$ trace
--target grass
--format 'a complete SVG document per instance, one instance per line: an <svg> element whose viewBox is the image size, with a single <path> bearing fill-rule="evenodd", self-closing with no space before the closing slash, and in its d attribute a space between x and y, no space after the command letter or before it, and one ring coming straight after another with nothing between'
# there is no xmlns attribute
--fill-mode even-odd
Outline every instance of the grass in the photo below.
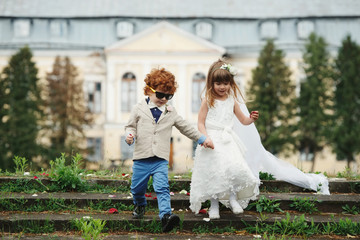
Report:
<svg viewBox="0 0 360 240"><path fill-rule="evenodd" d="M82 207L78 205L78 200L66 200L61 198L39 199L24 199L24 197L11 199L1 196L0 203L0 211L11 211L34 212L70 212L74 213L82 211L91 212L102 212L107 211L111 208L115 208L119 211L133 211L133 204L128 205L111 199L102 201L96 200L87 200L86 205ZM157 209L153 207L147 207L147 211L157 212Z"/></svg>
<svg viewBox="0 0 360 240"><path fill-rule="evenodd" d="M318 210L316 206L316 203L318 203L322 202L315 199L306 198L296 198L296 197L291 200L293 201L290 205L290 207L295 209L300 212L304 212L312 214L313 213L318 212Z"/></svg>
<svg viewBox="0 0 360 240"><path fill-rule="evenodd" d="M50 192L65 192L70 190L62 188L64 187L59 186L57 182L51 181L44 179L47 181L42 180L43 184L39 184L39 180L37 179L21 178L23 179L17 179L13 181L9 181L5 182L0 185L0 192L19 192L30 193L45 192L43 191ZM113 186L98 184L90 182L85 182L80 189L76 189L80 192L93 193L126 193L130 192L130 185L118 184L117 186Z"/></svg>
<svg viewBox="0 0 360 240"><path fill-rule="evenodd" d="M13 176L22 178L0 184L0 207L0 211L42 212L91 213L105 213L111 208L115 208L120 212L130 215L133 208L133 204L126 204L111 199L103 200L88 200L80 206L76 200L67 201L61 198L39 199L27 199L23 198L11 199L4 197L1 193L18 192L32 193L49 192L78 192L111 194L118 193L129 193L131 175L124 173L120 169L116 171L88 171L81 168L81 156L77 155L72 157L70 165L65 164L67 156L63 155L53 162L50 169L37 172L30 172L31 177L23 178L25 171L29 171L29 165L25 158L16 158L16 168L14 173L0 171L1 176ZM261 214L258 221L254 226L246 225L247 233L261 234L264 239L285 239L292 236L300 236L304 238L318 234L323 235L327 234L345 236L349 234L353 236L360 235L360 225L348 219L342 219L338 222L330 222L326 224L316 224L305 219L304 215L298 215L290 216L290 212L285 212L283 220L276 220L273 225L266 222L266 213L283 212L278 201L279 200L262 197L256 202L252 202L249 207L254 208ZM74 223L69 229L77 229L83 237L101 238L104 231L115 232L134 232L161 233L161 222L155 218L149 221L99 221L95 223L84 221L76 227ZM55 231L54 223L45 220L40 223L36 221L20 221L13 231L25 233L51 233ZM199 234L236 234L244 229L238 229L231 225L220 227L212 222L205 222L193 226L192 232ZM311 214L317 212L316 205L319 201L305 198L294 198L291 207L297 211ZM178 192L184 189L190 191L187 181L170 181L170 191ZM109 179L126 180L124 184L120 184L110 186L94 183L88 179ZM352 206L345 205L342 210L347 214L360 214L360 205ZM182 175L169 174L169 180L183 179L191 180L191 171ZM338 177L345 177L353 180L360 179L359 176L348 171L338 173ZM184 213L180 212L180 227L172 232L187 232L184 228ZM158 214L157 207L147 206L147 214ZM262 173L262 180L270 180L274 177L267 173ZM356 193L360 183L351 183L352 192ZM274 192L285 192L281 189L268 189ZM148 185L149 191L153 191L151 180ZM208 207L210 203L206 202L202 207ZM37 179L32 178L37 175Z"/></svg>
<svg viewBox="0 0 360 240"><path fill-rule="evenodd" d="M338 172L336 175L336 177L341 178L346 178L348 180L360 180L360 174L355 172L350 169L346 167L342 172Z"/></svg>

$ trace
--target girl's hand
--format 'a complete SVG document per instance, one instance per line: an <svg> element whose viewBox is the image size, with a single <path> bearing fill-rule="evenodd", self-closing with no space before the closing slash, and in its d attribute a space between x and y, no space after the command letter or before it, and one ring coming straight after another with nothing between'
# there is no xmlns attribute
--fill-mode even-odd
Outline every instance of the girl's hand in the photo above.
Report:
<svg viewBox="0 0 360 240"><path fill-rule="evenodd" d="M128 145L130 145L134 142L134 138L132 134L129 134L126 138L125 140Z"/></svg>
<svg viewBox="0 0 360 240"><path fill-rule="evenodd" d="M211 139L212 138L207 137L203 144L203 145L205 148L209 148L214 149L214 145Z"/></svg>
<svg viewBox="0 0 360 240"><path fill-rule="evenodd" d="M250 113L250 117L254 122L259 118L259 114L258 111L253 111Z"/></svg>

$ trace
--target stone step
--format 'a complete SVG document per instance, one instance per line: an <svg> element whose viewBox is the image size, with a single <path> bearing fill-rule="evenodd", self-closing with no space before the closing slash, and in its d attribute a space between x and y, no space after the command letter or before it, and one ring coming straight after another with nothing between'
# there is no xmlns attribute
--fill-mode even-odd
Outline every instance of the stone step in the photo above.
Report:
<svg viewBox="0 0 360 240"><path fill-rule="evenodd" d="M314 192L311 190L302 188L294 185L287 182L276 180L262 180L260 188L262 192ZM331 193L360 193L360 180L350 180L335 178L329 178L329 189ZM86 181L90 184L95 184L114 187L125 186L130 187L130 180L128 176L124 179L87 179ZM172 191L179 191L182 189L190 190L190 179L170 179L169 181L170 187ZM11 182L16 182L17 180L34 181L33 178L25 177L20 178L18 177L0 177L0 184ZM51 180L46 178L41 178L42 183L46 185L51 183Z"/></svg>
<svg viewBox="0 0 360 240"><path fill-rule="evenodd" d="M233 234L226 233L222 234L205 234L187 233L189 232L182 233L176 232L155 234L151 233L130 232L128 233L107 233L100 239L109 240L169 240L217 240L221 239L226 240L253 240L257 238L257 234L251 234L244 232L237 233ZM31 234L27 236L21 233L17 234L10 234L2 236L1 240L39 240L50 239L73 240L83 240L80 234L76 235L72 235L67 232L56 232L51 234L46 234L46 238L43 234L34 235L36 234ZM299 236L300 237L291 237L292 240L303 240L303 237ZM316 236L316 238L309 237L308 239L319 240L319 236ZM330 239L328 238L320 238L323 239ZM17 236L21 234L21 237Z"/></svg>
<svg viewBox="0 0 360 240"><path fill-rule="evenodd" d="M3 232L16 232L21 231L21 227L30 226L45 226L51 224L54 229L58 231L68 231L74 229L71 221L75 219L90 218L105 220L107 221L107 227L111 231L123 231L136 230L140 232L162 232L159 229L159 218L156 213L147 213L143 220L132 219L131 212L124 212L120 214L94 213L78 213L74 214L66 213L29 213L25 214L21 213L4 213L0 214L0 225ZM205 228L211 229L218 228L232 227L239 231L244 229L247 226L254 226L261 218L261 222L272 225L276 221L287 218L286 214L274 213L266 213L261 215L257 213L245 211L244 214L235 215L230 212L221 212L221 219L209 220L206 214L195 215L188 212L182 212L174 211L182 220L179 228L180 232L194 232L194 229ZM341 219L347 218L354 222L360 222L360 215L349 215L347 216L335 214L326 214L308 215L305 215L305 221L309 224L313 221L315 225L324 224L330 222L334 222L338 223ZM289 221L293 221L295 217L298 221L302 215L291 213Z"/></svg>
<svg viewBox="0 0 360 240"><path fill-rule="evenodd" d="M134 203L130 194L120 194L116 193L112 194L90 193L78 193L74 192L72 193L66 192L64 193L39 193L35 194L17 193L2 193L1 196L2 201L8 200L14 204L24 204L24 210L26 206L32 206L35 204L45 203L53 199L63 199L65 204L73 204L80 208L85 208L92 203L104 203L104 201L110 201L110 205L119 203L130 206ZM279 207L283 210L296 210L290 207L294 198L314 200L316 206L319 212L324 213L339 213L343 212L343 206L348 205L350 208L354 206L360 208L360 194L338 194L324 195L309 193L263 193L258 196L258 199L263 196L271 200L276 200L280 203ZM184 210L189 208L189 196L185 194L175 193L171 197L171 206L176 210L180 209ZM151 193L151 196L147 197L148 206L150 207L157 208L157 201L155 193ZM3 208L7 205L1 206L0 204L0 208Z"/></svg>

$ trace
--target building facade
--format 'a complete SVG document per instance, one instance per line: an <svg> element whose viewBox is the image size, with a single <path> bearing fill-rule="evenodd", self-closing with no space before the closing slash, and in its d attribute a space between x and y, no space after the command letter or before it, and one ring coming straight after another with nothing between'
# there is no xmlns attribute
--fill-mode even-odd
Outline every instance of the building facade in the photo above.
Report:
<svg viewBox="0 0 360 240"><path fill-rule="evenodd" d="M209 65L220 57L226 56L239 70L239 83L243 91L251 79L251 70L256 67L259 53L267 39L274 38L276 46L286 53L286 62L293 73L292 78L297 85L302 77L301 64L304 43L310 32L315 32L328 42L330 52L335 56L342 40L348 34L360 44L360 2L355 0L276 0L270 2L266 0L227 0L223 1L207 0L176 0L172 1L162 0L145 1L103 0L52 1L46 0L0 0L0 70L6 65L10 56L26 44L32 49L41 79L45 80L46 73L51 71L52 65L56 56L69 56L79 71L80 78L84 80L84 89L89 107L96 117L95 124L86 130L87 140L85 144L94 148L94 154L88 158L106 168L116 161L131 163L131 150L124 141L124 127L133 105L143 98L144 77L153 68L164 67L175 74L179 87L171 103L182 116L196 126L200 97ZM194 143L174 129L172 138L170 164L174 172L186 172L192 168ZM346 163L337 161L329 149L325 149L317 163L316 170L332 173L343 170ZM301 161L301 154L297 154L288 160L306 171L310 168L310 163Z"/></svg>

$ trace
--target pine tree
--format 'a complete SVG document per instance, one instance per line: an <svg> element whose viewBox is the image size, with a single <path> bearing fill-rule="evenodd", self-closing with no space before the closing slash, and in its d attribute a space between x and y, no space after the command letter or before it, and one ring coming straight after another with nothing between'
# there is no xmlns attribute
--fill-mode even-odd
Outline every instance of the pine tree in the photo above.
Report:
<svg viewBox="0 0 360 240"><path fill-rule="evenodd" d="M310 153L313 154L312 159L312 167L311 171L314 171L314 167L317 154L327 144L326 140L329 136L330 122L330 114L332 95L332 91L331 87L333 86L332 76L333 72L330 60L330 56L327 50L327 44L323 38L318 36L314 33L311 33L305 45L305 51L303 55L303 68L305 73L305 77L300 84L300 95L298 99L299 113L299 148L304 151L305 151L306 157L310 159Z"/></svg>
<svg viewBox="0 0 360 240"><path fill-rule="evenodd" d="M93 121L93 117L86 105L84 97L83 82L78 76L77 68L73 65L68 57L56 57L53 67L52 72L48 73L46 78L48 83L47 96L47 102L49 122L50 124L49 129L51 129L50 136L51 146L49 154L49 158L52 159L58 156L62 152L68 153L79 152L84 152L86 149L81 146L85 137L84 131L84 127L91 124Z"/></svg>
<svg viewBox="0 0 360 240"><path fill-rule="evenodd" d="M252 110L259 110L260 116L256 123L257 128L261 137L264 147L269 151L275 154L279 153L285 150L289 150L294 142L292 123L295 111L295 87L290 78L291 74L290 70L284 61L284 51L276 49L273 40L268 40L261 52L258 61L258 65L252 72L253 75L249 90L247 93L248 107Z"/></svg>
<svg viewBox="0 0 360 240"><path fill-rule="evenodd" d="M335 128L333 138L334 151L336 152L338 159L346 159L350 169L350 162L355 161L355 154L360 153L360 82L360 46L353 41L349 35L343 41L341 46L338 52L338 56L336 60L336 68L337 72L336 77L335 104L334 103L335 115Z"/></svg>
<svg viewBox="0 0 360 240"><path fill-rule="evenodd" d="M13 156L20 156L31 160L39 154L42 148L37 142L38 134L40 129L39 125L44 114L41 109L42 101L40 94L41 90L39 83L39 79L37 76L38 70L32 60L32 52L28 47L24 47L11 57L8 64L3 70L0 88L1 99L0 102L0 135L1 133L0 142L0 167L3 169L13 170L14 165L13 160Z"/></svg>

